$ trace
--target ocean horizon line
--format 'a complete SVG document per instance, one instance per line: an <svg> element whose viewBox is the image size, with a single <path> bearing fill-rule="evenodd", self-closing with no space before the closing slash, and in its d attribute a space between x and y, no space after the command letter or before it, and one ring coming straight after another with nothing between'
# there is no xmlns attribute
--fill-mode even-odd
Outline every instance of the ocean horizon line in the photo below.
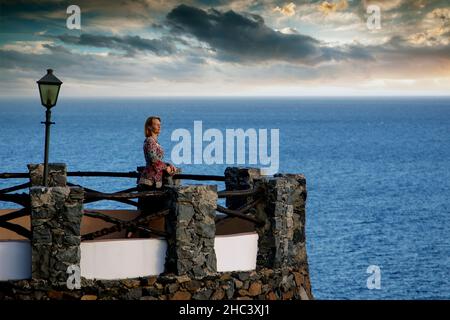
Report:
<svg viewBox="0 0 450 320"><path fill-rule="evenodd" d="M272 99L295 100L305 99L312 100L330 100L335 99L339 100L346 99L367 100L376 99L450 99L450 95L419 95L415 96L389 95L359 96L358 95L350 96L303 96L266 96L262 95L258 96L253 96L82 96L84 97L76 96L71 96L59 97L59 100L90 100L88 99L103 100L115 99L124 100L175 100L185 99L196 100L237 100L241 99L243 100L247 99L251 100L264 99ZM39 95L34 96L1 96L0 101L5 100L39 100Z"/></svg>

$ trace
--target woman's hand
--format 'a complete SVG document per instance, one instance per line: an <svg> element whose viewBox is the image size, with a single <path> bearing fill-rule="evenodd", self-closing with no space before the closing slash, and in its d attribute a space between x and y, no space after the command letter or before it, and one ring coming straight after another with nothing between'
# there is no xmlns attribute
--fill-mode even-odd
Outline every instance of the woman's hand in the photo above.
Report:
<svg viewBox="0 0 450 320"><path fill-rule="evenodd" d="M170 175L174 175L177 171L177 168L171 164L169 164L166 169L166 170Z"/></svg>

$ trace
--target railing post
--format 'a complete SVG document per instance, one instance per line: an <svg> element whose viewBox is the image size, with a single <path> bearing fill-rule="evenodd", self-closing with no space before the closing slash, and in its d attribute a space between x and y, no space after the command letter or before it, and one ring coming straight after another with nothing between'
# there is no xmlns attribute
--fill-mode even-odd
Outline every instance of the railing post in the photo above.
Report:
<svg viewBox="0 0 450 320"><path fill-rule="evenodd" d="M266 202L265 212L268 223L262 228L258 229L259 237L258 266L273 268L307 266L307 261L305 237L305 208L307 191L306 190L306 180L303 174L277 174L272 178L267 178L265 194Z"/></svg>
<svg viewBox="0 0 450 320"><path fill-rule="evenodd" d="M226 190L245 190L250 189L255 187L255 183L261 176L261 170L258 168L236 167L227 167L224 173L225 177L225 184ZM226 206L230 209L236 209L252 201L254 197L226 197Z"/></svg>
<svg viewBox="0 0 450 320"><path fill-rule="evenodd" d="M31 185L30 190L31 209L32 253L32 279L47 280L51 286L59 287L65 285L69 276L67 272L69 266L80 267L80 231L83 208L82 204L84 196L83 189L78 187L66 187L66 168L64 164L49 164L49 187L41 186L42 181L40 177L43 173L43 165L29 165Z"/></svg>
<svg viewBox="0 0 450 320"><path fill-rule="evenodd" d="M177 187L168 187L170 195L170 213L166 223L166 226L170 235L168 239L168 247L166 261L166 272L173 273L180 275L185 274L195 277L203 277L217 272L217 262L214 247L214 242L216 230L215 221L217 202L217 187L214 185L185 185Z"/></svg>

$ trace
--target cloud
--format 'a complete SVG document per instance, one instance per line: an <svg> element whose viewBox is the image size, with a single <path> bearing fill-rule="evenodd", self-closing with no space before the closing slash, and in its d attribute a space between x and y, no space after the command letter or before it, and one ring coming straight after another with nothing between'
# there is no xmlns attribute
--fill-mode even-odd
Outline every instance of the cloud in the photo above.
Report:
<svg viewBox="0 0 450 320"><path fill-rule="evenodd" d="M105 48L124 51L129 56L135 55L137 51L149 51L159 55L166 55L174 53L176 50L175 46L167 39L163 40L159 39L146 39L139 36L111 36L88 34L83 33L79 36L75 36L64 34L56 38L67 44L70 44L83 46Z"/></svg>
<svg viewBox="0 0 450 320"><path fill-rule="evenodd" d="M281 7L278 6L274 8L274 11L277 12L281 13L282 15L290 17L291 16L295 15L296 11L295 10L296 6L295 4L291 2L291 3L285 5Z"/></svg>
<svg viewBox="0 0 450 320"><path fill-rule="evenodd" d="M450 33L450 8L437 8L429 12L428 12L422 22L423 31L411 34L408 38L409 42L416 45L425 45L429 46L440 45L446 45L450 43L449 35Z"/></svg>
<svg viewBox="0 0 450 320"><path fill-rule="evenodd" d="M363 5L365 9L370 5L376 5L380 7L382 11L388 11L399 8L406 1L402 0L363 0ZM422 1L415 1L416 3L419 2L424 2Z"/></svg>
<svg viewBox="0 0 450 320"><path fill-rule="evenodd" d="M186 94L190 95L255 93L296 94L302 90L307 93L328 94L326 86L342 89L344 93L366 87L369 94L373 88L408 87L413 93L420 89L446 92L450 81L449 7L445 0L426 1L422 0L363 1L321 0L296 1L292 0L232 0L187 0L188 5L180 6L177 0L124 0L116 3L106 0L78 1L82 11L82 32L67 30L65 26L65 3L55 0L29 1L6 1L0 25L6 36L0 47L0 93L10 94L20 89L35 94L36 87L35 80L41 77L46 68L53 67L64 82L64 93L74 95L143 95ZM382 9L382 30L376 34L367 31L365 6L378 3Z"/></svg>
<svg viewBox="0 0 450 320"><path fill-rule="evenodd" d="M283 28L279 30L278 31L284 34L299 34L298 30L294 28L288 27L284 28Z"/></svg>
<svg viewBox="0 0 450 320"><path fill-rule="evenodd" d="M96 53L71 51L62 46L44 44L46 52L39 54L28 52L22 52L16 48L6 49L0 47L0 93L7 95L12 93L16 94L33 95L36 88L35 81L40 78L47 68L53 68L60 79L64 81L64 89L66 94L73 95L79 94L92 96L101 93L105 95L153 95L163 94L163 91L154 91L154 87L161 86L165 88L164 92L169 93L184 84L191 84L191 92L197 82L212 83L212 79L221 79L217 75L211 76L211 70L207 69L205 63L194 56L185 55L181 56L168 56L142 55L131 57L112 55L105 56ZM18 82L24 85L17 86Z"/></svg>
<svg viewBox="0 0 450 320"><path fill-rule="evenodd" d="M15 41L13 42L7 43L1 46L1 49L5 50L16 51L25 53L40 54L48 52L47 45L53 44L52 43L52 41Z"/></svg>
<svg viewBox="0 0 450 320"><path fill-rule="evenodd" d="M314 65L324 61L348 59L367 59L370 55L352 47L340 48L333 48L325 46L319 41L309 36L296 33L286 34L272 29L267 26L261 16L253 14L241 14L231 11L222 12L212 9L206 11L197 8L184 5L180 5L172 10L167 16L168 23L173 26L173 32L188 34L208 44L216 53L218 59L227 61L253 63L264 61L284 61L296 63Z"/></svg>
<svg viewBox="0 0 450 320"><path fill-rule="evenodd" d="M348 4L347 0L340 0L337 2L330 2L326 1L322 2L319 6L319 10L323 12L324 14L328 14L332 12L340 11L344 10L348 8Z"/></svg>

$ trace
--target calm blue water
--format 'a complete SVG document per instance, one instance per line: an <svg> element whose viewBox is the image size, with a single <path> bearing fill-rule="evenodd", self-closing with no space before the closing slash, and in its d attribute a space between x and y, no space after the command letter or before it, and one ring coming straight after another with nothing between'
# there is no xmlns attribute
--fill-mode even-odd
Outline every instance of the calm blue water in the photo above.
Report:
<svg viewBox="0 0 450 320"><path fill-rule="evenodd" d="M50 156L51 162L66 162L70 171L132 171L142 164L143 121L152 113L163 117L163 128L160 140L168 151L175 143L170 141L170 133L177 128L193 129L193 120L203 120L203 128L217 128L224 132L225 128L280 128L280 172L305 173L308 186L307 219L307 241L313 294L320 299L449 299L450 293L450 99L238 99L216 100L209 99L97 100L62 99L54 110ZM44 127L40 123L44 117L44 110L36 100L0 100L0 172L25 172L27 163L43 162ZM134 186L134 179L98 178L78 178L71 181L106 192ZM183 173L222 174L226 165L183 165ZM369 290L366 285L368 265L378 265L381 269L381 290ZM0 188L24 181L0 181ZM103 208L118 206L112 201L98 204ZM8 203L2 207L13 207Z"/></svg>

